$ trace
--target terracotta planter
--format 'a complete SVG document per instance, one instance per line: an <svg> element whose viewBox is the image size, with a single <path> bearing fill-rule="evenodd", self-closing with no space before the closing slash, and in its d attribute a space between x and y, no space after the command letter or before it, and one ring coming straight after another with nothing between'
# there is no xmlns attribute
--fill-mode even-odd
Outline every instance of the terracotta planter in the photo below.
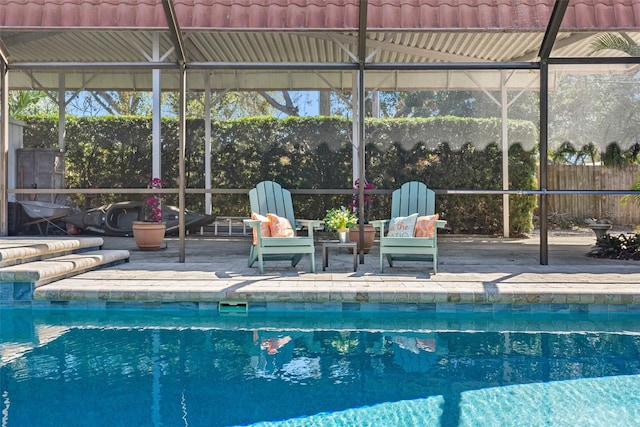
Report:
<svg viewBox="0 0 640 427"><path fill-rule="evenodd" d="M373 226L369 224L364 224L364 245L363 249L364 253L368 253L373 245L375 237L376 230ZM351 228L349 232L349 241L357 243L357 250L360 251L359 226Z"/></svg>
<svg viewBox="0 0 640 427"><path fill-rule="evenodd" d="M133 235L138 248L144 251L151 251L160 249L165 236L166 226L166 222L157 222L133 221Z"/></svg>

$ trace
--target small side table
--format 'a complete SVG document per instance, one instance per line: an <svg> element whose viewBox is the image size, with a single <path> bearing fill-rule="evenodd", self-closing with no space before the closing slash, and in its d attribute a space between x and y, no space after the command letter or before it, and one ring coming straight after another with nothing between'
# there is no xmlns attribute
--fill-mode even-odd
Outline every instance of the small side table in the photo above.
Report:
<svg viewBox="0 0 640 427"><path fill-rule="evenodd" d="M323 271L328 267L328 252L330 248L352 248L354 273L357 271L357 242L344 242L346 243L338 242L327 242L322 244Z"/></svg>

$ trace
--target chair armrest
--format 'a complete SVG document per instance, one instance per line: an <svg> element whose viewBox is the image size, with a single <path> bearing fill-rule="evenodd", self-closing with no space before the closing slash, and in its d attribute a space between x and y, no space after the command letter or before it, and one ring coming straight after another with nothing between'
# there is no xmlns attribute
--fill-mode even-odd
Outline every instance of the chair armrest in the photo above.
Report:
<svg viewBox="0 0 640 427"><path fill-rule="evenodd" d="M446 220L436 220L436 228L444 228L446 226L447 222Z"/></svg>
<svg viewBox="0 0 640 427"><path fill-rule="evenodd" d="M247 219L243 219L243 223L248 226L256 228L257 227L259 227L261 221L259 220Z"/></svg>
<svg viewBox="0 0 640 427"><path fill-rule="evenodd" d="M324 225L324 221L320 220L299 219L295 219L296 223L301 226L307 227L309 237L313 238L314 229Z"/></svg>
<svg viewBox="0 0 640 427"><path fill-rule="evenodd" d="M260 246L262 245L262 241L263 237L262 238L260 227L260 223L263 221L251 219L243 219L243 221L244 225L252 227L253 231L252 232L257 238L257 245ZM252 244L253 246L253 241Z"/></svg>
<svg viewBox="0 0 640 427"><path fill-rule="evenodd" d="M324 221L320 220L299 219L296 219L296 222L303 226L312 227L316 228L319 227L324 224Z"/></svg>
<svg viewBox="0 0 640 427"><path fill-rule="evenodd" d="M390 220L374 220L369 222L372 226L379 229L383 229Z"/></svg>
<svg viewBox="0 0 640 427"><path fill-rule="evenodd" d="M388 223L391 221L387 219L388 220L374 220L369 222L374 228L378 229L379 234L380 238L384 238L384 232Z"/></svg>

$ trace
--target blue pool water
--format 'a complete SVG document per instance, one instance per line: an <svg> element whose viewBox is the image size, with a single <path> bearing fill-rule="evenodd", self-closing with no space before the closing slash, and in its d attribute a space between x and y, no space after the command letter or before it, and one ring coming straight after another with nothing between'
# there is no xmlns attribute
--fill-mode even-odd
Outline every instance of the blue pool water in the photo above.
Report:
<svg viewBox="0 0 640 427"><path fill-rule="evenodd" d="M532 315L488 315L387 312L253 314L237 316L175 311L52 311L3 308L0 312L0 405L2 426L220 426L250 425L276 426L638 426L640 421L640 317L630 315L608 316Z"/></svg>

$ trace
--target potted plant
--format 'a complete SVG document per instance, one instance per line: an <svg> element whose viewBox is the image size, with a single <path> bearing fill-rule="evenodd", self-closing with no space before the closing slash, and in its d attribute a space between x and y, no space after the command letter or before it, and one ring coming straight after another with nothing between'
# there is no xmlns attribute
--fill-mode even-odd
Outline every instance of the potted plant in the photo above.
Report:
<svg viewBox="0 0 640 427"><path fill-rule="evenodd" d="M324 219L325 225L330 231L334 231L338 233L338 237L340 242L344 243L349 241L348 236L350 226L353 227L358 223L358 217L352 212L342 205L339 209L334 208L326 211L326 215Z"/></svg>
<svg viewBox="0 0 640 427"><path fill-rule="evenodd" d="M164 239L166 228L166 223L162 221L162 217L161 198L159 194L152 194L145 200L145 219L141 221L133 221L133 234L137 247L141 250L159 250ZM161 179L156 177L147 184L147 188L154 189L160 189L164 183Z"/></svg>
<svg viewBox="0 0 640 427"><path fill-rule="evenodd" d="M369 222L369 214L373 203L373 199L371 195L365 193L364 198L364 217L363 221L364 229L364 242L363 249L364 253L368 253L373 245L375 237L375 229ZM360 250L360 226L355 227L351 227L349 231L349 240L352 242L357 242L357 249ZM357 213L359 208L359 193L354 193L350 207L352 212ZM365 180L364 181L364 190L371 190L375 189L374 185ZM359 180L357 179L354 184L354 190L359 190Z"/></svg>

